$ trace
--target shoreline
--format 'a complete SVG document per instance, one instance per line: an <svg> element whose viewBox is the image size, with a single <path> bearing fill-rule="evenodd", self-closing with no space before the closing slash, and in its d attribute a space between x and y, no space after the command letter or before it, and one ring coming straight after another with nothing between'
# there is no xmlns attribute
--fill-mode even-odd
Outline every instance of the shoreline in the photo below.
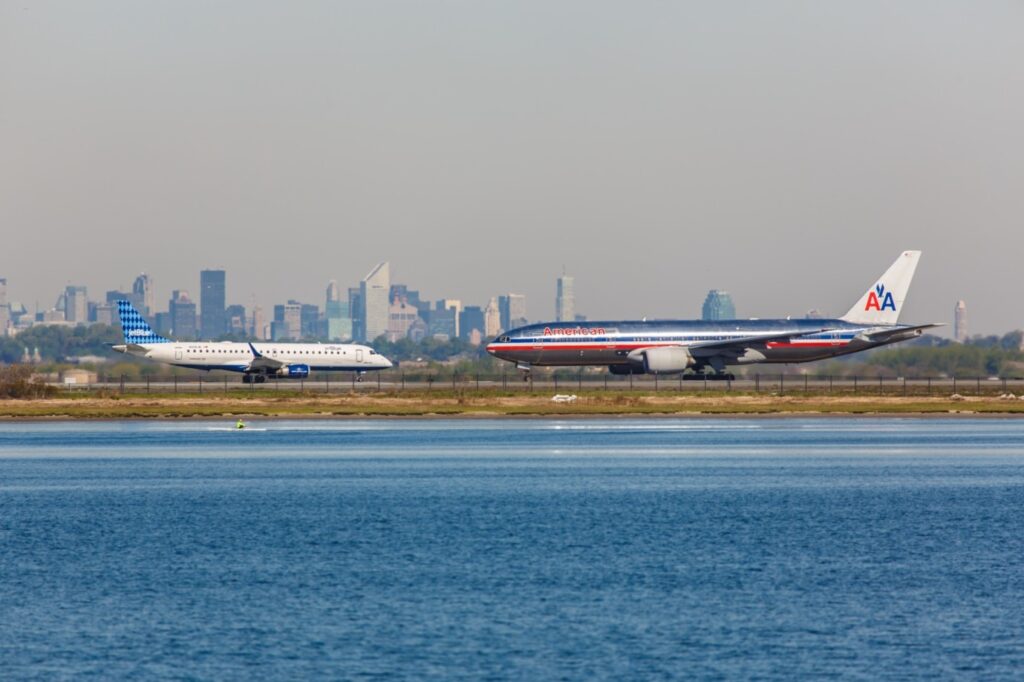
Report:
<svg viewBox="0 0 1024 682"><path fill-rule="evenodd" d="M714 395L659 393L632 394L623 392L580 395L574 402L552 402L549 395L498 395L491 393L453 393L442 395L350 394L332 396L290 395L263 397L220 395L140 395L76 396L27 400L0 400L0 422L33 421L112 420L337 419L458 419L700 417L982 417L1005 418L1024 417L1024 401L989 396L945 397L888 397L742 394Z"/></svg>

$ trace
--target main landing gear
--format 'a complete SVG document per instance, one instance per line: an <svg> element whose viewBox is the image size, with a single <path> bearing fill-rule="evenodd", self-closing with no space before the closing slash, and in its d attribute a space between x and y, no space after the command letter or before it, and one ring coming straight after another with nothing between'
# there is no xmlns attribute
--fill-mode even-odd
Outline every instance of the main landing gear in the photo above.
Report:
<svg viewBox="0 0 1024 682"><path fill-rule="evenodd" d="M522 381L529 382L531 378L531 367L529 363L520 362L516 364L516 369L521 372Z"/></svg>
<svg viewBox="0 0 1024 682"><path fill-rule="evenodd" d="M243 374L242 381L245 384L261 384L266 382L267 378L265 374Z"/></svg>

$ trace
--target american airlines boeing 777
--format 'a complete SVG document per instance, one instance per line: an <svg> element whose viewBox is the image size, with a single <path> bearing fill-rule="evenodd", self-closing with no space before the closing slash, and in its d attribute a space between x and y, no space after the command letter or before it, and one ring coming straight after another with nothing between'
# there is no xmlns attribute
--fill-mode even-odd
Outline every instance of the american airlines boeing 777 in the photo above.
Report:
<svg viewBox="0 0 1024 682"><path fill-rule="evenodd" d="M117 305L125 343L114 346L112 350L177 366L205 370L223 370L243 373L243 383L264 383L267 378L304 379L313 371L355 371L361 375L367 371L391 368L391 362L368 346L349 344L320 343L173 341L156 334L138 311L126 300L118 300Z"/></svg>
<svg viewBox="0 0 1024 682"><path fill-rule="evenodd" d="M487 346L487 351L498 358L517 363L518 368L528 373L532 366L607 366L613 374L674 374L689 371L710 373L711 378L725 378L727 366L761 363L800 363L849 354L910 339L939 324L899 325L898 319L921 252L905 251L847 313L838 319L814 319L615 321L579 323L544 323L525 326L505 332Z"/></svg>

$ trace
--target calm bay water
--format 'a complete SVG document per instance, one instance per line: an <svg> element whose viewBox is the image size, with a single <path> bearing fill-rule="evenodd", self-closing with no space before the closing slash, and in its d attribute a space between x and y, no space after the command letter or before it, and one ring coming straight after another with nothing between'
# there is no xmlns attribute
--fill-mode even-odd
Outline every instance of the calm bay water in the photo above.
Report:
<svg viewBox="0 0 1024 682"><path fill-rule="evenodd" d="M1024 673L1024 421L948 419L649 419L566 421L266 421L240 433L215 422L0 423L0 679L65 677L219 679L281 678L791 678L795 676L1020 678Z"/></svg>

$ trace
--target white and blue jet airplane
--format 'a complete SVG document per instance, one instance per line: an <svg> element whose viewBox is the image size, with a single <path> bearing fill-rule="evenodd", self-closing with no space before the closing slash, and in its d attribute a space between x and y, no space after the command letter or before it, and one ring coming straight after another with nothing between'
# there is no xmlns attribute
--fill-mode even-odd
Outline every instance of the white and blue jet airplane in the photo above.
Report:
<svg viewBox="0 0 1024 682"><path fill-rule="evenodd" d="M112 346L115 351L176 366L202 370L222 370L242 373L243 383L264 383L268 378L305 379L313 372L336 371L357 372L360 377L367 371L381 370L393 367L391 362L368 346L353 344L320 343L173 341L157 334L128 300L118 300L117 305L124 338L124 344Z"/></svg>
<svg viewBox="0 0 1024 682"><path fill-rule="evenodd" d="M921 251L905 251L844 316L837 319L807 319L614 321L579 323L544 323L525 326L505 332L487 346L487 351L498 358L516 363L526 379L531 366L607 366L613 374L675 374L691 371L704 374L710 378L729 378L726 367L759 363L800 363L849 354L910 339L939 324L900 325L898 319L920 256Z"/></svg>

